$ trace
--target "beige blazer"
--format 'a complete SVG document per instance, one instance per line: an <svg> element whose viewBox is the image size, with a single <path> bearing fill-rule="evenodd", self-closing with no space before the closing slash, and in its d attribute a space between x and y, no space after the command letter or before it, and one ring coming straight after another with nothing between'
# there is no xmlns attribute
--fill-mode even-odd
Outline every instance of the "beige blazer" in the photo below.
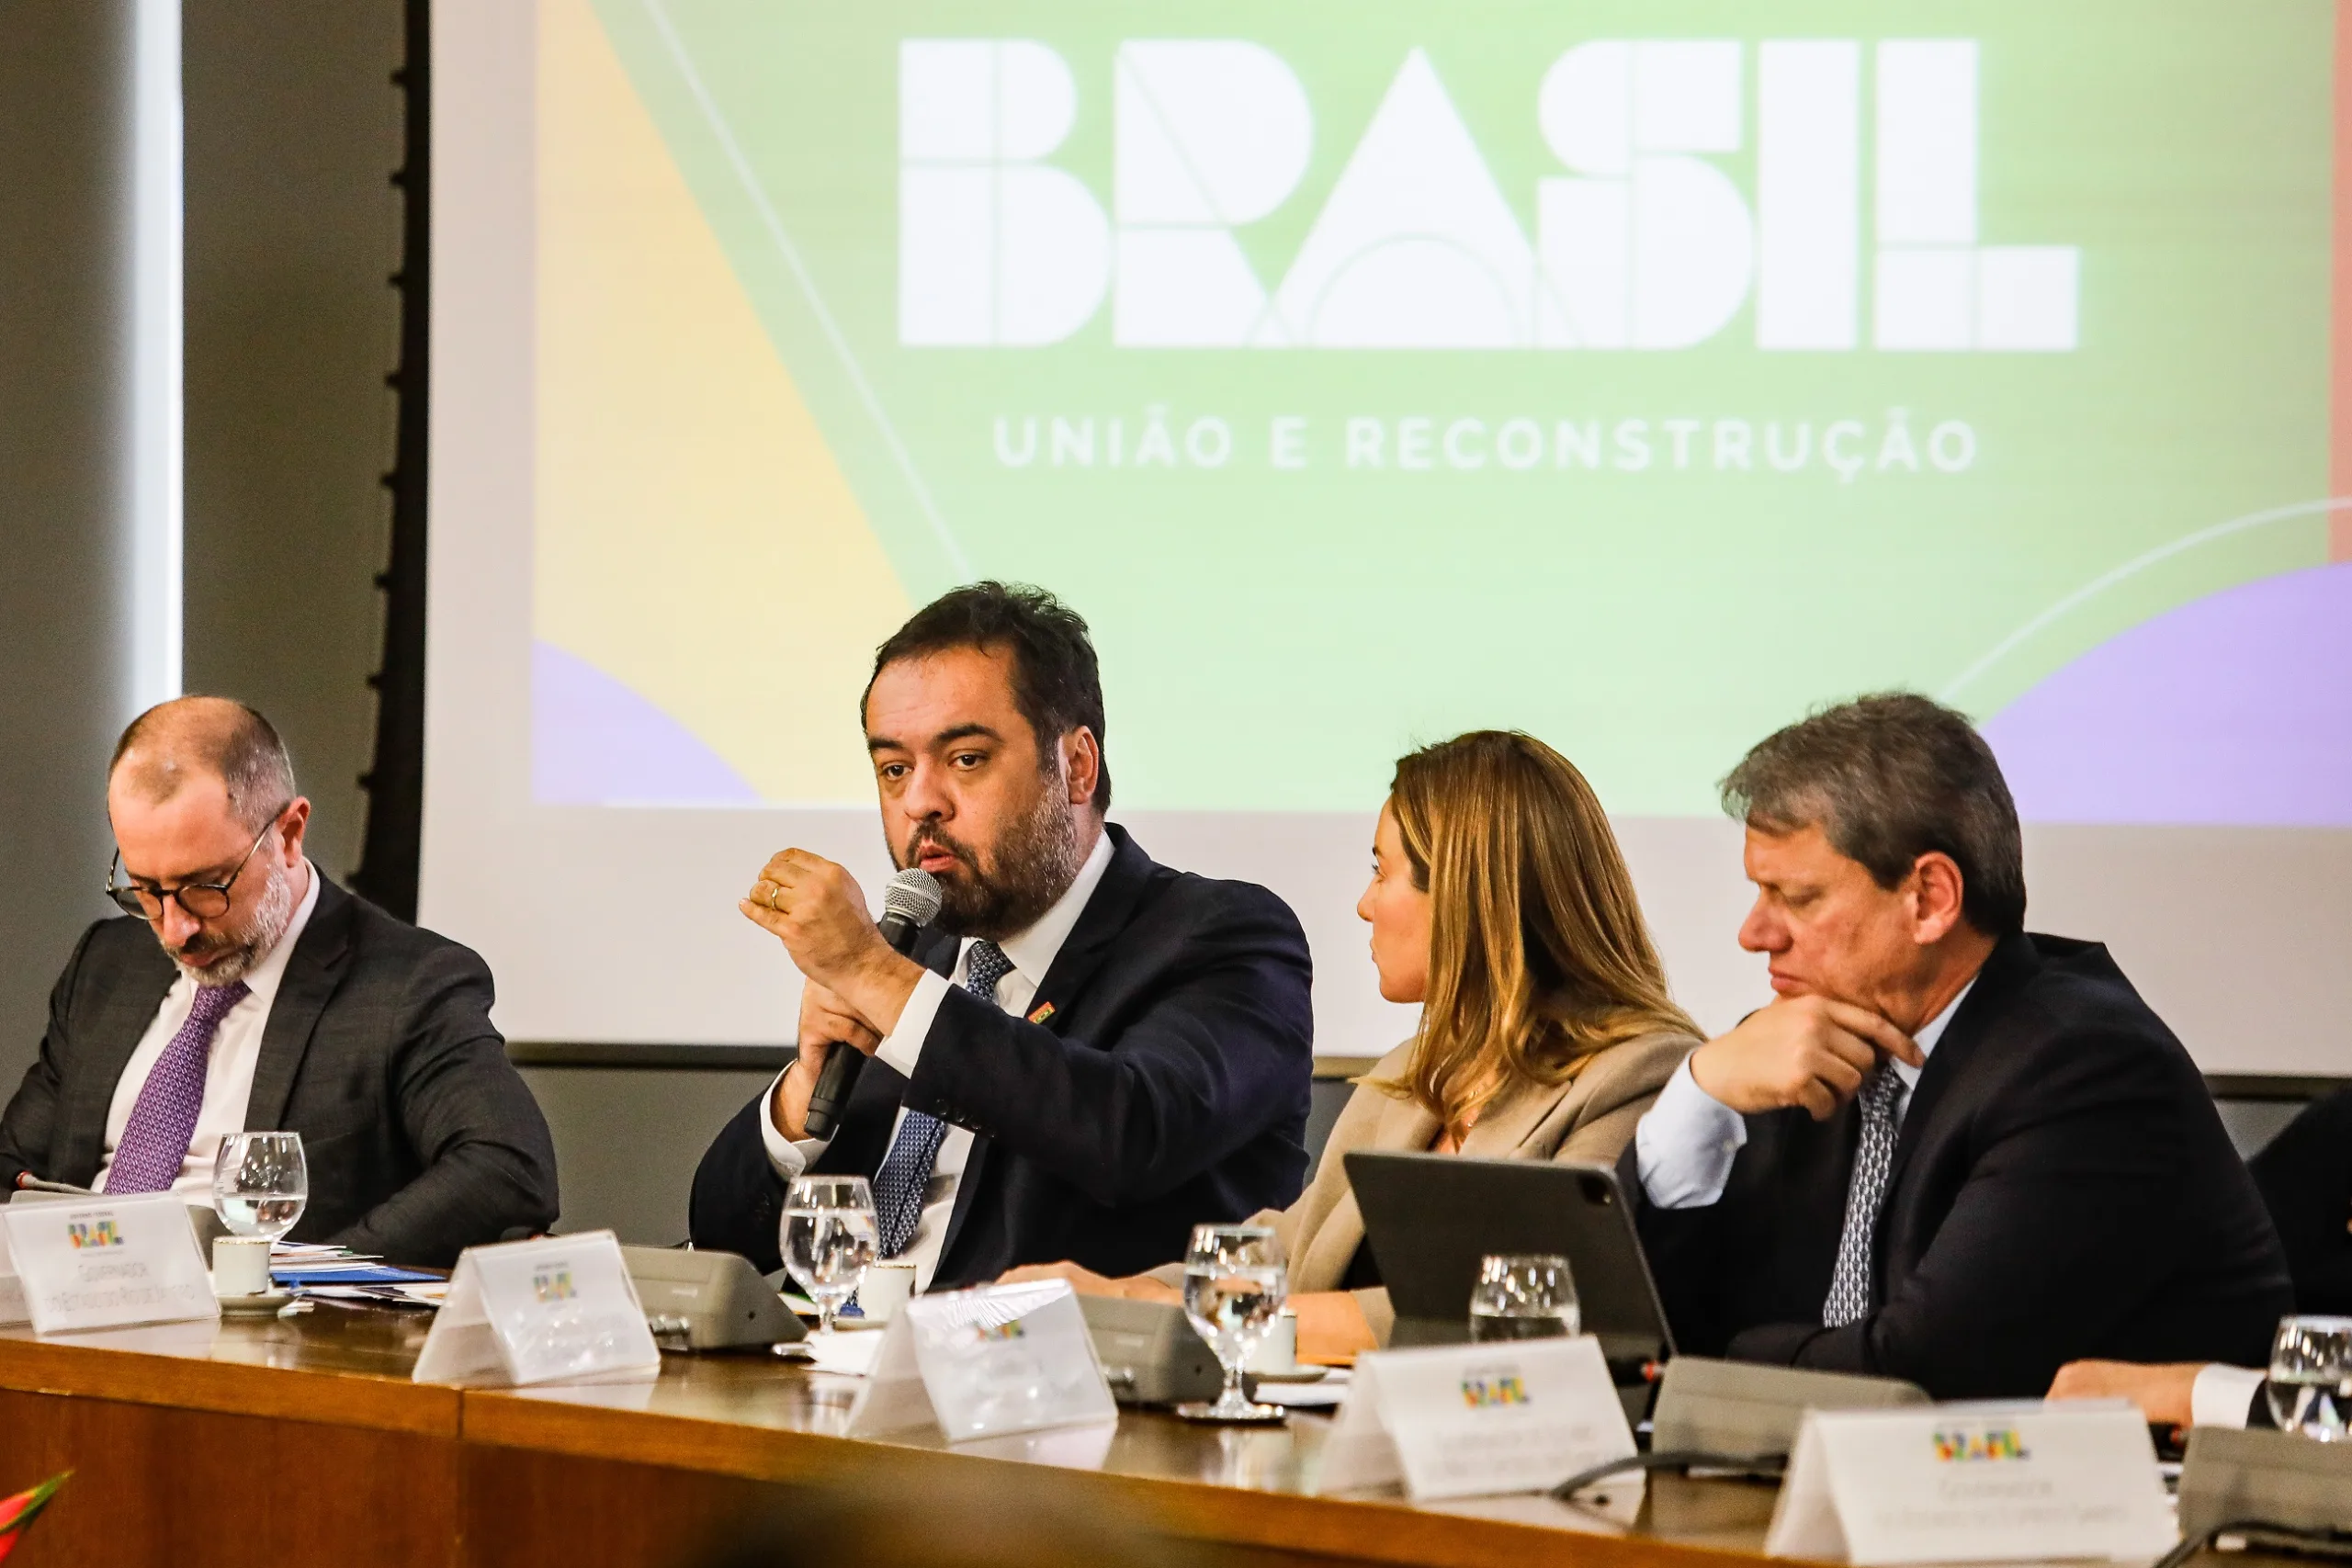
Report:
<svg viewBox="0 0 2352 1568"><path fill-rule="evenodd" d="M1637 1037L1600 1051L1568 1082L1555 1086L1527 1086L1490 1105L1468 1133L1459 1152L1469 1157L1532 1159L1613 1164L1633 1136L1636 1123L1681 1061L1701 1041L1685 1033L1664 1032ZM1251 1221L1275 1228L1289 1263L1288 1290L1298 1294L1338 1289L1364 1235L1362 1216L1348 1182L1343 1156L1355 1149L1415 1153L1429 1150L1442 1131L1437 1118L1410 1100L1394 1097L1360 1080L1333 1129L1305 1193L1286 1210L1262 1212ZM1385 1289L1355 1292L1374 1330L1385 1345L1395 1319ZM1370 1077L1387 1080L1404 1075L1413 1043L1409 1039L1383 1058ZM1179 1263L1154 1273L1181 1289L1182 1270Z"/></svg>

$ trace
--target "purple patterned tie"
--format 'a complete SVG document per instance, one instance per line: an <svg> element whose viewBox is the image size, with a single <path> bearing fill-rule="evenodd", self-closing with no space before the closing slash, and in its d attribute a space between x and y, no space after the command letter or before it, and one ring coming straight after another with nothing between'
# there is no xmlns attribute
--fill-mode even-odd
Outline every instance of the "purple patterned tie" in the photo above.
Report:
<svg viewBox="0 0 2352 1568"><path fill-rule="evenodd" d="M203 1101L211 1045L220 1021L250 990L243 980L220 987L198 987L188 1018L157 1058L137 1097L107 1173L104 1190L112 1195L167 1191L181 1173Z"/></svg>

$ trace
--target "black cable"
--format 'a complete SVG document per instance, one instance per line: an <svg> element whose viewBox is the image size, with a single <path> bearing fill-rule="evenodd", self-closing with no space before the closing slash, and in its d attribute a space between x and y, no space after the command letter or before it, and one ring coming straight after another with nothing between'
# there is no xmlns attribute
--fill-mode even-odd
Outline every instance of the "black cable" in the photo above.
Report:
<svg viewBox="0 0 2352 1568"><path fill-rule="evenodd" d="M380 666L368 680L375 694L376 721L371 765L359 781L368 795L360 861L349 876L352 889L403 920L415 919L421 852L424 685L427 439L430 280L430 0L404 0L405 61L392 77L404 96L403 163L390 177L403 197L401 266L390 281L401 296L398 364L387 379L397 394L393 468L381 478L391 500L389 548L377 585L385 598Z"/></svg>
<svg viewBox="0 0 2352 1568"><path fill-rule="evenodd" d="M1657 1451L1629 1456L1593 1466L1570 1477L1552 1490L1551 1495L1563 1501L1595 1483L1620 1473L1650 1472L1669 1469L1710 1468L1775 1479L1783 1473L1789 1456L1777 1453L1738 1455L1695 1450Z"/></svg>
<svg viewBox="0 0 2352 1568"><path fill-rule="evenodd" d="M2185 1540L2155 1561L2150 1568L2178 1568L2225 1536L2255 1536L2275 1538L2306 1545L2330 1548L2339 1551L2352 1545L2352 1532L2328 1529L2312 1529L2282 1525L2267 1521L2249 1518L2222 1523Z"/></svg>

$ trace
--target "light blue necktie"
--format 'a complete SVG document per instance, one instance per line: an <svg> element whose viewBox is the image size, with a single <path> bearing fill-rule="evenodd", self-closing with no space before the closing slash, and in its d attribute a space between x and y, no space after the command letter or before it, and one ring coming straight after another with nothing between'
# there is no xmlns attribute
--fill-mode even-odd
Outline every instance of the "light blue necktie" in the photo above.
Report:
<svg viewBox="0 0 2352 1568"><path fill-rule="evenodd" d="M890 1149L874 1181L880 1256L888 1258L900 1256L911 1242L919 1224L935 1159L947 1130L946 1122L910 1108L901 1120ZM998 984L1014 966L996 943L984 940L975 942L967 953L965 988L992 1006Z"/></svg>

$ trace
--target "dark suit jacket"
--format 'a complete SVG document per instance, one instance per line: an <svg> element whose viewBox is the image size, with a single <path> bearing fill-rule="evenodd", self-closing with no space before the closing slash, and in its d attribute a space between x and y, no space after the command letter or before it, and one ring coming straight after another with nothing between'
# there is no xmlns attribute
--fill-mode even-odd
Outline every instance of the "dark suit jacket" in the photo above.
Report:
<svg viewBox="0 0 2352 1568"><path fill-rule="evenodd" d="M310 1201L290 1238L337 1243L407 1263L447 1266L466 1246L497 1241L509 1227L548 1228L559 1213L554 1150L545 1121L489 1020L493 982L482 961L469 949L397 919L322 878L318 902L288 960L266 1024L244 1124L248 1130L294 1130L304 1138ZM0 1119L0 1188L13 1190L18 1173L87 1186L100 1168L107 1114L123 1070L176 976L145 921L124 917L100 920L86 931L54 988L41 1052Z"/></svg>
<svg viewBox="0 0 2352 1568"><path fill-rule="evenodd" d="M1035 1009L1053 1008L1042 1024L1012 1018L958 987L944 999L910 1081L877 1059L866 1062L837 1134L812 1170L873 1177L886 1156L900 1103L975 1132L933 1284L939 1289L984 1281L1018 1264L1070 1259L1097 1271L1122 1276L1182 1257L1192 1225L1285 1206L1300 1192L1307 1162L1304 1141L1312 1069L1309 952L1294 914L1275 895L1255 885L1211 880L1158 865L1114 824L1113 860L1036 993ZM763 1092L729 1122L703 1158L693 1189L689 1224L695 1246L740 1252L768 1271L780 1267L778 1225L783 1187L766 1156L760 1131L768 1099ZM956 957L956 939L930 932L916 955L944 975Z"/></svg>
<svg viewBox="0 0 2352 1568"><path fill-rule="evenodd" d="M2252 1172L2284 1246L2293 1280L2298 1313L2352 1315L2352 1088L2316 1100L2250 1162Z"/></svg>
<svg viewBox="0 0 2352 1568"><path fill-rule="evenodd" d="M1930 1055L1902 1122L1875 1240L1873 1311L1860 1323L1826 1330L1819 1320L1840 1235L1860 1121L1851 1103L1822 1123L1799 1108L1753 1116L1723 1199L1707 1208L1667 1212L1640 1200L1640 1227L1679 1348L1690 1352L1911 1379L1939 1398L2041 1396L2062 1364L2078 1359L2263 1364L2277 1319L2292 1306L2285 1258L2250 1178L2228 1141L2196 1066L2098 944L2018 934L2002 940ZM1627 1190L1640 1193L1627 1150Z"/></svg>

